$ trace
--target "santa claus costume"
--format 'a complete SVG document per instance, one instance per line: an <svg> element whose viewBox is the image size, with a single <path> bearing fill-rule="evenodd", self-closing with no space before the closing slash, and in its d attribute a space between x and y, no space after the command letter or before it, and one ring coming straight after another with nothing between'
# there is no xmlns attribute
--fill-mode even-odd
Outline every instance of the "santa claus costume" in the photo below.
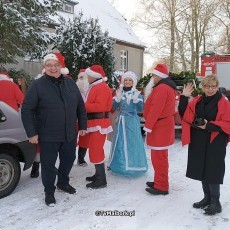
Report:
<svg viewBox="0 0 230 230"><path fill-rule="evenodd" d="M1 72L0 75L0 101L2 101L18 112L19 110L19 109L18 105L22 105L24 99L24 95L19 88L17 84L14 83L12 78L5 72Z"/></svg>
<svg viewBox="0 0 230 230"><path fill-rule="evenodd" d="M81 136L79 135L78 137L77 146L79 146L78 151L78 159L77 163L79 166L83 166L83 167L87 166L85 159L84 160L87 150L87 146L86 148L88 141L88 135ZM81 93L83 100L85 101L87 93L89 89L89 84L87 74L85 73L85 69L80 69L76 83Z"/></svg>
<svg viewBox="0 0 230 230"><path fill-rule="evenodd" d="M110 120L109 115L112 105L112 94L110 89L105 82L108 79L105 77L105 73L102 66L98 65L92 65L91 67L87 68L85 72L88 76L88 80L90 85L89 90L86 96L85 106L87 113L88 123L87 128L88 142L86 147L89 149L89 154L90 162L94 164L96 170L95 175L86 178L87 181L92 181L88 184L85 187L93 189L102 188L107 186L105 171L104 162L105 155L104 152L104 144L106 139L106 135L112 131L111 121Z"/></svg>
<svg viewBox="0 0 230 230"><path fill-rule="evenodd" d="M113 137L110 154L110 158L109 167L113 172L125 175L139 175L145 173L147 170L147 161L146 156L140 125L140 120L137 114L139 112L143 112L144 103L143 102L143 98L139 91L136 88L137 80L136 75L133 71L128 71L123 74L120 87L117 91L117 93L114 99L112 109L119 111L118 120L115 132Z"/></svg>
<svg viewBox="0 0 230 230"><path fill-rule="evenodd" d="M174 82L168 77L168 67L164 64L158 64L153 70L153 77L155 85L151 93L147 99L145 103L144 110L145 125L144 129L146 132L146 142L147 146L151 149L151 157L152 163L154 170L154 181L146 183L148 187L146 190L148 192L155 195L164 195L168 194L169 189L168 174L168 170L169 166L168 161L168 148L174 144L174 138L175 134L174 127L175 101L175 90L176 86Z"/></svg>

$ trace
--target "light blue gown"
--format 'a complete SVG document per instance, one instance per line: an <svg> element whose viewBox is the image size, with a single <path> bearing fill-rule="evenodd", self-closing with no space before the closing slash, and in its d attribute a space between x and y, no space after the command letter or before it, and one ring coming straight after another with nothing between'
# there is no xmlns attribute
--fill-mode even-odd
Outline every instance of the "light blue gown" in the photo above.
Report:
<svg viewBox="0 0 230 230"><path fill-rule="evenodd" d="M146 154L140 126L140 119L136 112L142 112L144 105L142 95L138 96L139 101L135 104L132 99L130 100L130 97L133 92L128 90L125 94L122 100L118 104L114 99L113 106L113 110L117 109L119 113L118 120L111 146L110 154L109 167L113 172L128 175L138 175L146 172L148 168L147 163ZM128 105L127 101L131 100Z"/></svg>

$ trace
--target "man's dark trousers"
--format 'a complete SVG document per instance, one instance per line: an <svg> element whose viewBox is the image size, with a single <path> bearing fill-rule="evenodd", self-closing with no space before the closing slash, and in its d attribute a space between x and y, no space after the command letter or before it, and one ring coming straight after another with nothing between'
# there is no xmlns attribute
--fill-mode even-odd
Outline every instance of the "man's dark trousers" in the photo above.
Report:
<svg viewBox="0 0 230 230"><path fill-rule="evenodd" d="M69 184L69 174L72 168L74 162L76 158L76 139L71 140L73 141L67 142L51 142L39 141L40 149L41 171L42 182L44 186L44 190L46 193L50 193L55 192L56 187L55 186L55 182L57 174L57 170L55 166L56 161L59 153L59 162L60 160L58 171L58 177L57 184L60 185L64 186L68 184Z"/></svg>

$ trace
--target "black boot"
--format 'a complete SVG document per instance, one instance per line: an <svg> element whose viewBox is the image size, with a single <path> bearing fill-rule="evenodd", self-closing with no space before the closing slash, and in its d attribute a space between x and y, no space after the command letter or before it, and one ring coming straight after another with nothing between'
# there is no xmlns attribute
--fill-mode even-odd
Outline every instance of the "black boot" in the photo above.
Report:
<svg viewBox="0 0 230 230"><path fill-rule="evenodd" d="M204 194L204 198L201 201L193 203L193 207L198 209L200 208L202 209L209 205L211 201L210 193L209 184L207 182L203 181L202 180L202 185Z"/></svg>
<svg viewBox="0 0 230 230"><path fill-rule="evenodd" d="M212 200L210 205L205 209L205 213L203 214L208 215L214 215L218 213L221 213L222 211L222 207L219 201L220 200Z"/></svg>
<svg viewBox="0 0 230 230"><path fill-rule="evenodd" d="M202 209L209 205L211 202L209 194L205 194L203 199L201 201L193 203L193 207L198 209L201 208Z"/></svg>
<svg viewBox="0 0 230 230"><path fill-rule="evenodd" d="M153 188L154 186L154 182L146 182L146 184L149 188Z"/></svg>
<svg viewBox="0 0 230 230"><path fill-rule="evenodd" d="M48 193L46 193L45 196L45 201L46 205L52 207L56 204L56 200L54 196L54 193L52 192Z"/></svg>
<svg viewBox="0 0 230 230"><path fill-rule="evenodd" d="M146 191L150 193L150 194L157 195L167 195L170 193L167 191L165 191L157 189L153 187L152 188L150 187L145 189L147 190Z"/></svg>
<svg viewBox="0 0 230 230"><path fill-rule="evenodd" d="M88 181L92 182L96 180L96 175L92 175L94 176L86 177L86 181Z"/></svg>
<svg viewBox="0 0 230 230"><path fill-rule="evenodd" d="M87 188L95 189L102 188L106 187L107 185L105 172L105 168L104 163L100 164L95 164L96 173L95 174L96 180L95 180L92 182L86 185Z"/></svg>
<svg viewBox="0 0 230 230"><path fill-rule="evenodd" d="M87 148L79 147L78 152L78 159L77 163L79 166L83 166L83 167L87 166L87 164L85 160L84 159L84 158L86 154Z"/></svg>
<svg viewBox="0 0 230 230"><path fill-rule="evenodd" d="M39 175L39 162L34 162L32 166L31 175L30 173L31 178L37 178Z"/></svg>
<svg viewBox="0 0 230 230"><path fill-rule="evenodd" d="M209 187L210 188L211 202L209 206L205 209L205 213L203 214L208 215L214 215L218 213L222 212L222 208L219 200L220 194L220 185L218 184L210 184Z"/></svg>

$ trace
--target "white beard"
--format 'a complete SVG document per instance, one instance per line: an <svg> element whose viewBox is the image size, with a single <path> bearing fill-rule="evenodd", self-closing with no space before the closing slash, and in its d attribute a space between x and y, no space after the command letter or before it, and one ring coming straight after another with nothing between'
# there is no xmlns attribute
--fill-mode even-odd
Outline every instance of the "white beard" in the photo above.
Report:
<svg viewBox="0 0 230 230"><path fill-rule="evenodd" d="M89 86L88 79L82 79L84 80L78 79L76 83L82 95L86 96L87 92L89 88Z"/></svg>
<svg viewBox="0 0 230 230"><path fill-rule="evenodd" d="M144 92L144 101L148 100L147 99L150 95L152 91L153 85L154 87L154 80L152 77L149 82L146 86Z"/></svg>

